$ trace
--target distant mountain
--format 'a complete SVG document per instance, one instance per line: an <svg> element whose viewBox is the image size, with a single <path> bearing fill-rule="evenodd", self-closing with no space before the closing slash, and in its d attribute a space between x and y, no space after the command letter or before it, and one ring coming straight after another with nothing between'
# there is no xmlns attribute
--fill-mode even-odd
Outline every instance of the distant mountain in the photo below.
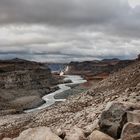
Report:
<svg viewBox="0 0 140 140"><path fill-rule="evenodd" d="M29 61L27 60L26 60L18 58L14 58L9 61L20 62Z"/></svg>
<svg viewBox="0 0 140 140"><path fill-rule="evenodd" d="M34 61L32 61L28 60L19 58L14 58L12 59L0 60L0 63L31 63L29 64L33 63L38 64L36 63L40 64L42 64Z"/></svg>
<svg viewBox="0 0 140 140"><path fill-rule="evenodd" d="M116 61L120 61L120 59L116 58L112 58L114 59L104 59L101 61L106 62L111 62Z"/></svg>
<svg viewBox="0 0 140 140"><path fill-rule="evenodd" d="M45 64L51 69L52 72L58 72L62 71L66 68L67 64L57 63L47 63L49 64Z"/></svg>

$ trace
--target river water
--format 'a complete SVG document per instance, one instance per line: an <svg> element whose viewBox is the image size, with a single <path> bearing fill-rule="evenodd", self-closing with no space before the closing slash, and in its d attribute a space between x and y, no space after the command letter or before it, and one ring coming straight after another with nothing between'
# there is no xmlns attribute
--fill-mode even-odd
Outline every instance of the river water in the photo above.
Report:
<svg viewBox="0 0 140 140"><path fill-rule="evenodd" d="M63 101L65 101L65 99L57 99L53 98L56 96L54 95L57 95L63 92L71 89L70 85L71 86L72 85L81 84L86 82L88 82L81 77L82 76L76 75L64 75L65 78L63 79L67 81L67 80L71 80L73 82L71 83L61 84L57 85L59 88L57 91L53 92L42 97L42 99L47 103L45 103L39 107L32 109L24 111L27 112L25 113L36 111L42 109L43 109L52 105L56 102Z"/></svg>

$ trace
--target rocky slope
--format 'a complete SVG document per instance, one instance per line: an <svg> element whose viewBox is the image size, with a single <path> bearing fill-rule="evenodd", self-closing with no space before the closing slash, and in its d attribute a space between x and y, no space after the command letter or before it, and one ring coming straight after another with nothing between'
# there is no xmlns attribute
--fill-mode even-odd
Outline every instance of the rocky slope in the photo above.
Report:
<svg viewBox="0 0 140 140"><path fill-rule="evenodd" d="M43 100L40 98L44 95L56 89L52 87L57 83L53 82L56 81L52 76L50 69L42 64L25 60L19 59L15 59L11 60L0 61L0 114L2 114L9 112L19 111L24 109L31 108L38 105L43 103Z"/></svg>
<svg viewBox="0 0 140 140"><path fill-rule="evenodd" d="M135 140L139 140L140 130L139 117L134 117L135 112L139 115L139 111L134 111L135 110L139 110L140 100L140 63L139 58L136 62L125 68L111 75L106 79L93 86L89 91L79 94L70 98L65 102L47 108L47 109L37 112L26 114L8 116L0 117L0 134L1 138L6 137L14 137L18 135L22 131L26 129L35 127L44 126L50 127L53 132L63 139L68 140L86 140L84 139L93 140L112 140L121 138L121 140ZM112 101L114 102L107 105L107 103ZM113 131L113 136L111 135ZM93 130L98 129L95 131Z"/></svg>
<svg viewBox="0 0 140 140"><path fill-rule="evenodd" d="M3 140L53 140L116 140L120 138L122 139L120 140L139 140L140 138L140 104L136 104L128 102L127 103L123 102L109 102L99 118L99 120L97 119L88 126L87 125L85 130L79 127L75 126L71 127L71 129L66 131L61 131L59 128L56 133L56 134L51 131L48 127L42 127L30 128L22 132L18 137L13 139L9 138L4 138Z"/></svg>

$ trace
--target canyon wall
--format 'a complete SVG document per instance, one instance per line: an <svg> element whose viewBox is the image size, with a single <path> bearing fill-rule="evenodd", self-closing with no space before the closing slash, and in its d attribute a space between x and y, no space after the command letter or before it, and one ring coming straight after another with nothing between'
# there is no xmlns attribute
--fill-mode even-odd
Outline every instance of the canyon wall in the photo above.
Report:
<svg viewBox="0 0 140 140"><path fill-rule="evenodd" d="M47 66L41 63L34 62L20 59L15 59L11 60L6 60L0 61L0 106L0 110L15 109L19 109L21 110L34 107L39 105L45 102L41 99L44 95L56 90L58 88L54 86L57 84L57 80L52 76L51 71Z"/></svg>
<svg viewBox="0 0 140 140"><path fill-rule="evenodd" d="M76 62L72 62L67 66L69 67L68 71L64 72L67 74L76 74L80 75L79 74L83 76L87 79L89 80L91 79L95 80L97 79L101 80L109 76L109 74L111 74L118 71L123 68L124 68L129 65L133 63L134 62L136 61L134 60L126 60L110 59L112 60L107 59L109 60L96 61L92 61Z"/></svg>

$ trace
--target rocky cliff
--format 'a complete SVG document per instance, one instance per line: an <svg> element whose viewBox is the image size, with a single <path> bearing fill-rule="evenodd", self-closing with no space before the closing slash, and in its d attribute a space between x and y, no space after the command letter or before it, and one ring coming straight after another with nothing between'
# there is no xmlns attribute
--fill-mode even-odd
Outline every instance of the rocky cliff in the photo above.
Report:
<svg viewBox="0 0 140 140"><path fill-rule="evenodd" d="M127 60L111 59L105 59L101 61L93 61L77 62L72 62L67 66L69 67L68 71L64 72L67 74L76 74L84 76L86 79L91 80L99 80L97 79L101 80L109 76L109 74L111 74L118 71L119 70L126 67L127 66L133 63L136 60Z"/></svg>
<svg viewBox="0 0 140 140"><path fill-rule="evenodd" d="M35 105L36 106L43 103L42 99L40 98L44 95L56 89L52 87L56 84L54 77L53 77L49 68L43 64L20 59L15 59L11 60L0 61L0 106L0 110L11 109L17 109L22 110L27 108L31 108Z"/></svg>

